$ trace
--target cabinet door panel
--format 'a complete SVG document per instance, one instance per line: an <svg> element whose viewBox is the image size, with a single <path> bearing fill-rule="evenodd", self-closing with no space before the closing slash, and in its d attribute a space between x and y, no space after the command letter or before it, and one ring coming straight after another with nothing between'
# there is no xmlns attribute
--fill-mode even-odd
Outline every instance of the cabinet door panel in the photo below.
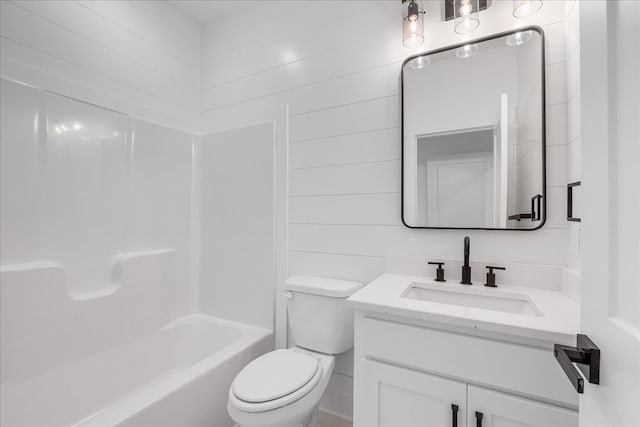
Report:
<svg viewBox="0 0 640 427"><path fill-rule="evenodd" d="M578 414L574 411L510 395L469 385L468 390L468 419L467 426L477 426L476 411L483 413L482 427L578 427Z"/></svg>
<svg viewBox="0 0 640 427"><path fill-rule="evenodd" d="M373 427L445 427L454 426L452 404L458 405L458 426L463 427L465 423L466 384L416 371L365 359L361 361L360 378L356 379L359 383L356 399L354 426Z"/></svg>

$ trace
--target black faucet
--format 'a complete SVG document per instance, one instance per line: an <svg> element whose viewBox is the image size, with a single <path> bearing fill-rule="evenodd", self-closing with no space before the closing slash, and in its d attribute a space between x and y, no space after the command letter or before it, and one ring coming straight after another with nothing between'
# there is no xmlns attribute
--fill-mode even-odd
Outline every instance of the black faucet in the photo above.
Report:
<svg viewBox="0 0 640 427"><path fill-rule="evenodd" d="M460 283L466 285L472 285L471 278L471 268L469 264L470 248L470 240L469 236L465 236L464 241L464 264L462 267L462 279Z"/></svg>

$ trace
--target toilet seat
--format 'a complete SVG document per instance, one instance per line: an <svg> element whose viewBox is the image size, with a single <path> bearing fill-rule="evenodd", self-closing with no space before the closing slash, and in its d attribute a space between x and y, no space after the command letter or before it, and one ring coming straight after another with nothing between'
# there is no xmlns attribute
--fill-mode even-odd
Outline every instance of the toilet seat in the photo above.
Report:
<svg viewBox="0 0 640 427"><path fill-rule="evenodd" d="M241 371L233 382L229 395L230 403L239 410L252 413L268 411L291 404L308 394L319 382L324 371L318 359L306 353L291 349L287 350L281 349L266 354L254 360Z"/></svg>

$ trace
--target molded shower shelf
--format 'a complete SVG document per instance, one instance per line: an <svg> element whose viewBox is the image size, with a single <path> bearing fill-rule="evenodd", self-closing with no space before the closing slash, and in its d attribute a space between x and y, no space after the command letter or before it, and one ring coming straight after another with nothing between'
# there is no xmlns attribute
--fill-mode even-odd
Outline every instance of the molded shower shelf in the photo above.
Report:
<svg viewBox="0 0 640 427"><path fill-rule="evenodd" d="M88 292L80 292L70 289L64 268L60 264L50 261L40 261L0 266L0 272L4 285L2 291L3 297L16 282L18 288L17 292L27 292L30 287L66 287L66 293L71 300L78 301L87 301L104 297L114 294L121 288L123 283L128 281L130 277L140 277L153 276L152 271L165 268L166 263L161 260L174 253L176 249L170 248L162 249L120 253L111 267L112 273L112 279L108 285L96 290ZM150 269L149 274L137 274L138 269Z"/></svg>

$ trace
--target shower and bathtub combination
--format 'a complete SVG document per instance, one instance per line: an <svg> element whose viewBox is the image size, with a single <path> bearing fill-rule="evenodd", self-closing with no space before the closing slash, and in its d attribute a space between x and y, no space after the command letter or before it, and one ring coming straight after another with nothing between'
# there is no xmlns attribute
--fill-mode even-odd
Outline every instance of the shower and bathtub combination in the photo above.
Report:
<svg viewBox="0 0 640 427"><path fill-rule="evenodd" d="M253 187L233 185L234 175L247 171L204 167L230 158L251 144L265 145L265 156L246 164L256 176L272 174L272 162L261 168L259 164L271 154L273 131L270 124L198 136L173 130L113 111L3 78L1 90L2 225L1 280L1 373L0 424L4 426L121 425L233 425L226 411L227 393L235 375L253 359L273 349L274 296L275 292L273 178ZM246 208L263 215L263 234L228 224L222 217L233 193L252 197ZM239 258L227 236L250 237L255 244L254 251L242 256L255 267L233 279L234 289L226 292L221 285L231 283L227 272ZM261 285L245 309L237 302L255 282ZM220 223L203 225L198 218L220 217ZM224 305L239 307L226 313ZM263 196L253 198L252 188Z"/></svg>

